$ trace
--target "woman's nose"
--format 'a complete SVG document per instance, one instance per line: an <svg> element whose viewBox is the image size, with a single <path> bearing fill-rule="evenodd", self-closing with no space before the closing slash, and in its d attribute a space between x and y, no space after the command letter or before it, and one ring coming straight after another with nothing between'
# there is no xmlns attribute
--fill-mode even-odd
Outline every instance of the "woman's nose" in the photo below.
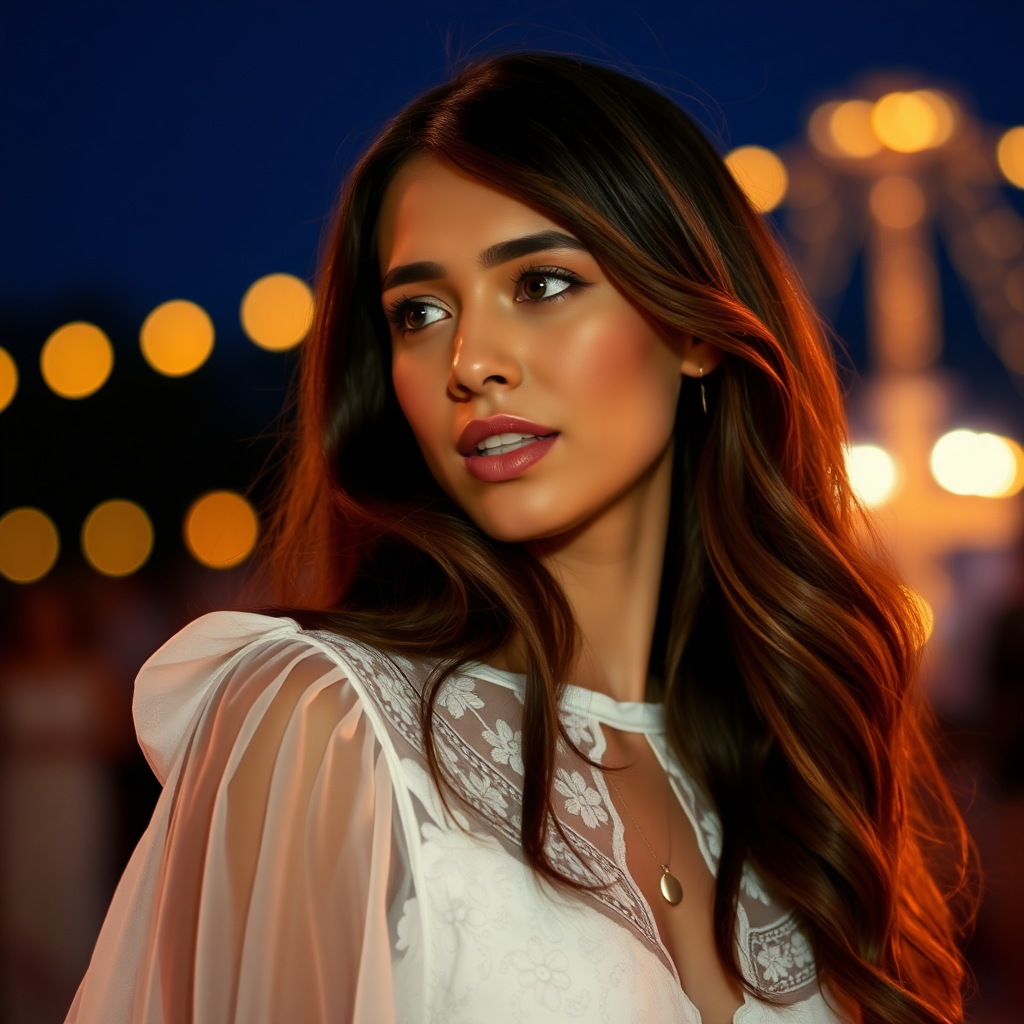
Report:
<svg viewBox="0 0 1024 1024"><path fill-rule="evenodd" d="M504 390L519 387L523 380L523 369L510 332L513 328L509 325L501 325L488 318L488 322L475 318L470 322L463 318L454 343L448 386L452 396L463 399L495 389Z"/></svg>

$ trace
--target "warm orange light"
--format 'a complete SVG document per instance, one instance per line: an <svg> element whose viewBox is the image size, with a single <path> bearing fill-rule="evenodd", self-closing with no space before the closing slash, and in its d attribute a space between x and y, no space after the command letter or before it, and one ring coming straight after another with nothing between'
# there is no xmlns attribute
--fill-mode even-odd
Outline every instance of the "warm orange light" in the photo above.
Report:
<svg viewBox="0 0 1024 1024"><path fill-rule="evenodd" d="M193 504L186 515L184 527L185 541L191 553L200 563L215 568L228 568L243 562L251 553L258 538L258 519L251 505L242 496L230 491L216 491L204 495Z"/></svg>
<svg viewBox="0 0 1024 1024"><path fill-rule="evenodd" d="M935 618L932 606L921 594L908 587L904 586L903 591L914 605L920 618L923 634L919 638L918 646L923 646L930 638L934 630Z"/></svg>
<svg viewBox="0 0 1024 1024"><path fill-rule="evenodd" d="M934 148L943 145L953 134L957 125L958 110L954 101L947 95L935 90L918 90L911 94L930 107L935 117L935 127L930 146Z"/></svg>
<svg viewBox="0 0 1024 1024"><path fill-rule="evenodd" d="M132 502L121 500L110 500L99 505L86 517L81 536L82 549L86 558L95 569L107 576L118 577L132 574L145 563L152 550L154 537L152 525L144 510Z"/></svg>
<svg viewBox="0 0 1024 1024"><path fill-rule="evenodd" d="M819 105L812 113L808 121L808 136L813 146L818 150L828 156L835 156L839 154L831 129L831 120L834 113L841 104L836 100Z"/></svg>
<svg viewBox="0 0 1024 1024"><path fill-rule="evenodd" d="M243 328L250 339L261 348L273 351L283 351L298 345L305 337L312 323L313 309L313 297L309 287L305 282L289 274L277 273L265 276L250 286L241 303L240 316Z"/></svg>
<svg viewBox="0 0 1024 1024"><path fill-rule="evenodd" d="M5 349L0 348L0 411L4 410L12 401L17 391L19 381L17 367L13 359Z"/></svg>
<svg viewBox="0 0 1024 1024"><path fill-rule="evenodd" d="M145 358L151 367L163 375L175 377L187 375L199 368L208 358L214 346L214 327L208 314L198 304L185 300L172 300L157 306L146 318L140 332L140 347Z"/></svg>
<svg viewBox="0 0 1024 1024"><path fill-rule="evenodd" d="M1009 182L1019 188L1024 189L1024 126L1018 126L1010 129L1001 137L997 146L997 160L1001 171Z"/></svg>
<svg viewBox="0 0 1024 1024"><path fill-rule="evenodd" d="M59 539L57 530L51 519L42 512L33 508L24 507L9 511L0 520L0 573L12 582L27 583L40 579L48 573L56 561L59 551Z"/></svg>
<svg viewBox="0 0 1024 1024"><path fill-rule="evenodd" d="M894 92L886 95L876 102L871 113L871 125L878 139L890 149L905 153L917 152L936 145L941 133L940 123L934 103L913 92Z"/></svg>
<svg viewBox="0 0 1024 1024"><path fill-rule="evenodd" d="M66 398L76 399L86 397L96 392L108 379L113 367L113 349L105 333L94 325L83 322L72 322L53 332L44 344L40 359L41 370L45 381L54 392Z"/></svg>
<svg viewBox="0 0 1024 1024"><path fill-rule="evenodd" d="M876 219L885 226L896 229L906 229L918 223L926 212L926 201L922 189L912 179L899 175L891 175L882 178L872 187L869 197L869 206Z"/></svg>
<svg viewBox="0 0 1024 1024"><path fill-rule="evenodd" d="M867 158L880 152L882 145L872 128L872 104L864 100L850 100L838 105L833 112L829 124L831 137L836 147L842 155L857 158Z"/></svg>
<svg viewBox="0 0 1024 1024"><path fill-rule="evenodd" d="M732 150L725 158L726 165L756 211L764 214L776 208L784 197L788 186L788 176L785 166L779 157L769 150L759 146L748 145Z"/></svg>

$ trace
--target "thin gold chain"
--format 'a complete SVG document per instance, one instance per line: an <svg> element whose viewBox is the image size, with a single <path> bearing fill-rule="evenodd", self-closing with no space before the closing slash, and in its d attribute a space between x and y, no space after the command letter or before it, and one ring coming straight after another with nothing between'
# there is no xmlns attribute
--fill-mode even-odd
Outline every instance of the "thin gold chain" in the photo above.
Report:
<svg viewBox="0 0 1024 1024"><path fill-rule="evenodd" d="M669 872L669 865L671 862L671 843L672 839L671 820L669 814L669 846L668 863L664 863L660 861L621 794L619 789L613 778L609 777L608 781L610 782L627 813L655 861L665 872Z"/></svg>

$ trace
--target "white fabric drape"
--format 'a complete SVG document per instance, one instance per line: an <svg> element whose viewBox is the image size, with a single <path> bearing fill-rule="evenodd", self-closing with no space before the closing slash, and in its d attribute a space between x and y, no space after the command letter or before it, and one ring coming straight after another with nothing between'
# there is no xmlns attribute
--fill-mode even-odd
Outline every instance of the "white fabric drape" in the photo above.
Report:
<svg viewBox="0 0 1024 1024"><path fill-rule="evenodd" d="M222 612L195 622L148 661L139 676L135 708L140 743L165 788L152 820L118 887L85 977L67 1019L71 1024L277 1022L357 1021L361 1024L388 1024L395 1019L387 909L403 896L402 859L393 855L391 776L357 693L337 663L297 637L294 621Z"/></svg>

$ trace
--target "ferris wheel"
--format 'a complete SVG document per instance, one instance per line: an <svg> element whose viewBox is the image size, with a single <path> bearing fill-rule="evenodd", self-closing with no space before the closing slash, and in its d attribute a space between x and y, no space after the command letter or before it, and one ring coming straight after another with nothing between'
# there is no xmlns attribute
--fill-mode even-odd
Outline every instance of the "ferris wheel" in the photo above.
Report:
<svg viewBox="0 0 1024 1024"><path fill-rule="evenodd" d="M848 456L852 481L887 533L903 572L928 614L946 608L954 595L944 562L952 551L1007 549L1024 529L1024 451L1018 441L956 420L951 381L937 365L943 346L942 299L937 248L942 245L973 303L981 335L996 353L1020 392L1024 395L1024 221L1007 199L1006 186L1024 189L1024 126L1001 130L980 121L956 98L923 82L891 77L865 80L858 89L817 106L808 119L806 137L783 148L778 156L757 147L743 147L726 156L727 162L755 205L764 212L784 202L782 221L793 258L816 307L833 311L850 284L858 258L863 260L870 373L861 392L857 434Z"/></svg>

